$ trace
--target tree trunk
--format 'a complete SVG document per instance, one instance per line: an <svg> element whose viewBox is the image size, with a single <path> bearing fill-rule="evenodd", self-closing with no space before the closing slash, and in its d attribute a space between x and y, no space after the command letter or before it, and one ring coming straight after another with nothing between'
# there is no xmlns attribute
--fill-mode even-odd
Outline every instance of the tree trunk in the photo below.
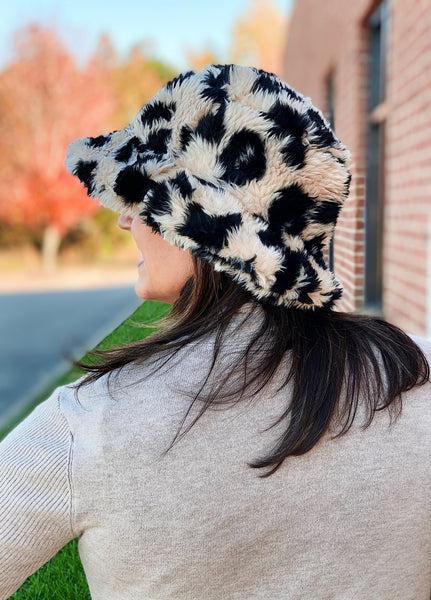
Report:
<svg viewBox="0 0 431 600"><path fill-rule="evenodd" d="M42 249L42 266L44 271L49 272L55 271L56 268L57 256L60 243L60 236L58 228L53 225L49 225L44 229Z"/></svg>

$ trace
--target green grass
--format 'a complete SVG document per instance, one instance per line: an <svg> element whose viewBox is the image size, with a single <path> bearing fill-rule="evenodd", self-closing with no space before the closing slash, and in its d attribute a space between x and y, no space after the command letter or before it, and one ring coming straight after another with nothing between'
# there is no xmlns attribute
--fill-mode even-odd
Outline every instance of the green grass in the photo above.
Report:
<svg viewBox="0 0 431 600"><path fill-rule="evenodd" d="M31 576L26 581L16 593L11 596L11 600L90 600L90 595L84 572L79 557L76 539L68 544L47 563ZM169 305L151 301L146 301L127 319L98 344L97 348L103 349L115 347L150 335L155 328L142 325L151 323L166 315L170 309ZM73 382L83 374L79 369L72 368L59 378L52 382L50 386L27 407L25 411L6 428L0 431L0 440L34 409L39 403L47 398L55 388Z"/></svg>
<svg viewBox="0 0 431 600"><path fill-rule="evenodd" d="M10 597L10 599L17 600L91 600L91 598L84 572L79 557L77 540L73 540L57 553L52 559L26 580L17 592Z"/></svg>

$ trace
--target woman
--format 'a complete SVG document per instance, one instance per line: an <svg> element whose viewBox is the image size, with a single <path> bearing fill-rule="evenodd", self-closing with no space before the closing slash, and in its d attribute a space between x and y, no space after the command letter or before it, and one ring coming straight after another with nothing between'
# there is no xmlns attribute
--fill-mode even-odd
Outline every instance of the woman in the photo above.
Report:
<svg viewBox="0 0 431 600"><path fill-rule="evenodd" d="M80 366L89 372L74 386L62 386L0 445L0 476L4 480L0 502L0 599L7 598L26 578L72 538L79 537L80 553L93 599L303 600L308 599L429 600L431 577L431 500L429 343L410 337L383 320L334 311L343 290L324 260L336 220L349 188L348 153L316 108L275 76L252 68L210 65L200 74L188 72L166 85L123 131L73 142L69 150L67 166L87 186L89 194L120 214L119 226L131 232L142 254L135 291L141 297L174 303L165 328L147 339L118 349L94 353L94 363Z"/></svg>

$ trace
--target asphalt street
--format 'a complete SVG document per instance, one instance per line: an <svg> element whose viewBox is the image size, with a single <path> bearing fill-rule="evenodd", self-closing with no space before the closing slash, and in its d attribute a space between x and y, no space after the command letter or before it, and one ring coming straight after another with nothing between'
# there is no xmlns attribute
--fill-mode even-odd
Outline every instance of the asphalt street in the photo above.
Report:
<svg viewBox="0 0 431 600"><path fill-rule="evenodd" d="M32 293L0 294L0 421L16 407L21 404L52 377L68 366L66 356L71 354L75 359L81 357L85 351L93 347L137 308L142 301L136 295L132 286L85 290L57 291Z"/></svg>

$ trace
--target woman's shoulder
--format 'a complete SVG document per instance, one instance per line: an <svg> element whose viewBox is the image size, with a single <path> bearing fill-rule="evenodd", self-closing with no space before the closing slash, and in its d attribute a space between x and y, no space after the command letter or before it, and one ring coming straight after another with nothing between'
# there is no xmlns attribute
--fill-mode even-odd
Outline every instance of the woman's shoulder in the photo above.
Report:
<svg viewBox="0 0 431 600"><path fill-rule="evenodd" d="M209 341L195 342L174 356L165 364L163 358L150 359L143 362L136 360L127 364L120 369L115 369L93 380L89 380L87 375L82 376L74 382L59 388L59 403L60 409L68 421L73 433L88 432L94 439L97 431L108 431L111 427L116 428L118 423L128 424L139 421L142 427L156 418L167 418L169 412L176 413L179 408L183 409L182 386L189 387L200 382L200 378L211 355Z"/></svg>
<svg viewBox="0 0 431 600"><path fill-rule="evenodd" d="M431 369L431 340L424 338L414 334L408 333L408 335L412 340L420 349L424 355Z"/></svg>
<svg viewBox="0 0 431 600"><path fill-rule="evenodd" d="M127 364L122 368L113 370L100 376L96 379L91 379L88 373L81 376L74 382L58 387L59 405L61 410L66 416L71 414L82 415L113 410L118 403L122 391L124 392L130 388L136 374L136 367L132 364Z"/></svg>
<svg viewBox="0 0 431 600"><path fill-rule="evenodd" d="M142 418L156 414L160 416L170 411L184 410L184 400L190 398L191 391L199 389L210 369L215 349L216 333L194 339L186 343L166 360L166 356L157 356L144 361L134 360L119 369L115 369L92 381L88 381L88 374L83 375L77 381L59 388L60 408L71 423L93 422L105 422L118 416L130 418ZM237 363L238 357L244 350L250 337L258 325L255 316L245 309L230 324L222 347L219 352L216 373L222 374L227 364Z"/></svg>
<svg viewBox="0 0 431 600"><path fill-rule="evenodd" d="M95 459L108 450L106 446L113 446L118 447L118 441L123 439L140 419L141 427L145 424L145 419L139 416L139 406L143 407L147 403L148 394L143 393L139 386L133 385L129 373L130 369L126 368L100 376L97 380L86 382L86 374L73 383L60 387L58 391L59 409L67 421L73 438L75 461L77 456L93 456Z"/></svg>

